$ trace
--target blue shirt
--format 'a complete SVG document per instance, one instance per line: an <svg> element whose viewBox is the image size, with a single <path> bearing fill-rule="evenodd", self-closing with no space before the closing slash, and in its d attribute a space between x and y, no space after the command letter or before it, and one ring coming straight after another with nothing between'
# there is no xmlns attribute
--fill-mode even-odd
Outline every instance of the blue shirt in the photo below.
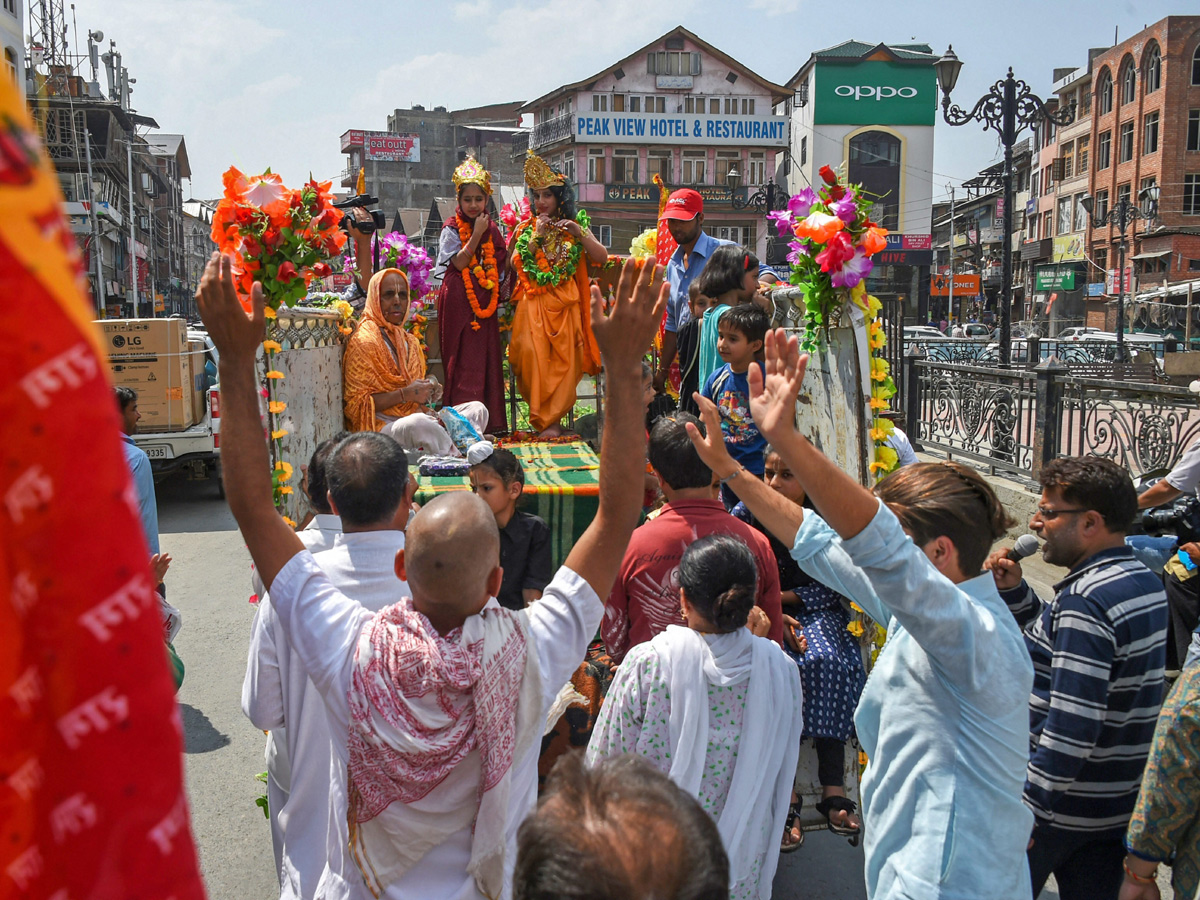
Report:
<svg viewBox="0 0 1200 900"><path fill-rule="evenodd" d="M761 476L764 471L763 453L767 442L755 425L751 416L747 373L734 373L727 362L708 377L701 391L702 395L712 400L718 408L724 441L731 456L751 474ZM759 366L765 372L764 363L753 363Z"/></svg>
<svg viewBox="0 0 1200 900"><path fill-rule="evenodd" d="M863 692L854 718L858 737L869 759L861 784L867 897L871 900L1007 900L1032 896L1026 850L1034 819L1021 799L1028 753L1029 696L1034 672L1020 631L997 592L990 572L956 585L939 573L905 533L893 513L883 503L864 531L845 542L818 516L806 510L792 550L793 557L806 573L857 603L876 622L887 625L888 635Z"/></svg>
<svg viewBox="0 0 1200 900"><path fill-rule="evenodd" d="M1035 673L1030 703L1031 753L1025 787L1025 800L1040 821L1066 830L1123 833L1133 811L1163 696L1168 612L1162 582L1124 546L1099 552L1078 565L1056 586L1054 602L1044 603L1024 582L1002 595L1023 631Z"/></svg>
<svg viewBox="0 0 1200 900"><path fill-rule="evenodd" d="M686 268L683 262L684 251L682 247L677 248L666 265L666 278L670 286L670 294L667 307L666 331L675 332L691 318L688 297L690 284L702 272L715 249L723 245L737 245L732 241L715 238L702 231L689 255ZM759 267L760 276L772 271L760 262Z"/></svg>
<svg viewBox="0 0 1200 900"><path fill-rule="evenodd" d="M140 514L151 554L156 554L160 552L157 509L154 482L150 461L146 453L138 447L129 435L123 435L125 455L138 494Z"/></svg>

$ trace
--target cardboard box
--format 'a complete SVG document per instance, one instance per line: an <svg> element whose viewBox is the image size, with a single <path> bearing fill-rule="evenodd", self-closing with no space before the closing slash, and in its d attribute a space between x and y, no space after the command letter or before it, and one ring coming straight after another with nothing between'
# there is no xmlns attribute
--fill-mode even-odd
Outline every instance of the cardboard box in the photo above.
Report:
<svg viewBox="0 0 1200 900"><path fill-rule="evenodd" d="M201 341L189 340L189 362L192 388L193 406L192 410L194 422L198 422L203 419L207 401L205 387L205 343Z"/></svg>
<svg viewBox="0 0 1200 900"><path fill-rule="evenodd" d="M129 387L138 393L138 407L142 417L138 427L143 431L170 431L186 429L197 422L192 357L186 335L186 323L181 319L120 319L98 321L108 353L114 384Z"/></svg>

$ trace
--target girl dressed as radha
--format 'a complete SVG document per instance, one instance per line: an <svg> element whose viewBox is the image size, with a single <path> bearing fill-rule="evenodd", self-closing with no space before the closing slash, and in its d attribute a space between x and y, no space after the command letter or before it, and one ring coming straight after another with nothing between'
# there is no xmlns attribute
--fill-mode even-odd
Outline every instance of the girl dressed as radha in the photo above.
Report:
<svg viewBox="0 0 1200 900"><path fill-rule="evenodd" d="M591 328L587 262L599 265L607 261L607 249L590 234L587 212L576 209L573 191L568 180L529 150L524 169L525 181L531 193L532 215L515 228L509 244L509 264L517 277L511 300L515 308L508 359L519 391L528 404L531 424L543 439L562 435L561 419L574 407L578 382L584 374L597 375L601 359Z"/></svg>
<svg viewBox="0 0 1200 900"><path fill-rule="evenodd" d="M444 399L447 406L477 401L487 406L489 431L497 432L507 430L498 310L507 270L508 251L500 230L486 212L492 191L490 174L470 155L452 173L458 202L454 215L445 222L440 237L434 276L444 277L437 299L441 357L445 373Z"/></svg>

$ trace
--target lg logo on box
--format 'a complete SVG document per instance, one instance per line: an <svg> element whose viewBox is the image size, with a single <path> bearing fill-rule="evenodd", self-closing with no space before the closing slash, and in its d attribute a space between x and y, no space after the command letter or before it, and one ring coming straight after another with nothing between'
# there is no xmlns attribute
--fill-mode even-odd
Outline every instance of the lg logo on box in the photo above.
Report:
<svg viewBox="0 0 1200 900"><path fill-rule="evenodd" d="M835 88L835 94L840 97L852 97L856 100L873 98L877 100L888 99L896 97L911 98L917 96L918 90L913 87L903 87L897 88L890 86L862 86L840 85Z"/></svg>
<svg viewBox="0 0 1200 900"><path fill-rule="evenodd" d="M131 336L127 338L122 335L115 335L112 340L113 347L121 348L128 344L132 346L140 346L142 341L140 336Z"/></svg>

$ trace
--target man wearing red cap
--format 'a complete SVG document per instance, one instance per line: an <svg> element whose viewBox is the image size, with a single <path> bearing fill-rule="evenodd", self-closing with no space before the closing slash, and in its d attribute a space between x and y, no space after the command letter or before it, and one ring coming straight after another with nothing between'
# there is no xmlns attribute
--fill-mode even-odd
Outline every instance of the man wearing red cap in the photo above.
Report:
<svg viewBox="0 0 1200 900"><path fill-rule="evenodd" d="M696 190L684 188L671 193L659 219L667 221L667 226L678 247L666 265L666 279L670 286L662 353L654 380L655 391L661 393L664 389L668 373L677 353L677 330L689 321L688 292L691 282L700 275L712 253L718 246L735 242L712 237L703 231L703 197ZM774 281L776 277L760 262L759 272L761 280Z"/></svg>

